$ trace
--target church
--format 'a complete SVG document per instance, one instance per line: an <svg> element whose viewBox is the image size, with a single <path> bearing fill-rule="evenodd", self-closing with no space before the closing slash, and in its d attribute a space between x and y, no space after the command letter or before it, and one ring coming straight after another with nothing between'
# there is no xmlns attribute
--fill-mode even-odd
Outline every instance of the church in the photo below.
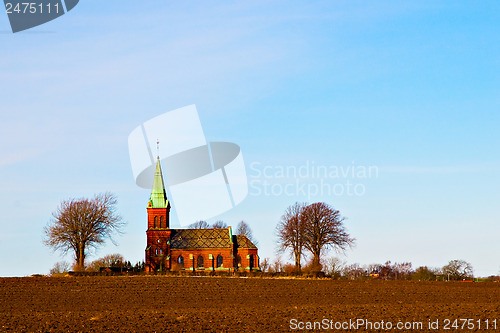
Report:
<svg viewBox="0 0 500 333"><path fill-rule="evenodd" d="M169 224L170 203L167 197L162 174L160 159L157 157L157 161L152 191L147 207L147 244L145 252L145 264L147 272L164 271L226 271L230 272L239 271L254 271L259 270L258 248L245 235L232 235L232 227L216 229L170 229Z"/></svg>

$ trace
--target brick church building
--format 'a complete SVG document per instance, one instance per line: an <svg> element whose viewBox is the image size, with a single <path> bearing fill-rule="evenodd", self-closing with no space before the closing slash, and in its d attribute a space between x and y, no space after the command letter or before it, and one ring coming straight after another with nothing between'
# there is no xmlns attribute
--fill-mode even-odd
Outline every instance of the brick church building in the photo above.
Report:
<svg viewBox="0 0 500 333"><path fill-rule="evenodd" d="M169 224L170 203L166 195L160 162L158 157L154 178L152 192L147 208L148 221L147 236L147 244L145 252L145 259L146 271L184 270L199 271L250 271L259 269L258 248L245 235L232 235L232 227L216 229L170 229Z"/></svg>

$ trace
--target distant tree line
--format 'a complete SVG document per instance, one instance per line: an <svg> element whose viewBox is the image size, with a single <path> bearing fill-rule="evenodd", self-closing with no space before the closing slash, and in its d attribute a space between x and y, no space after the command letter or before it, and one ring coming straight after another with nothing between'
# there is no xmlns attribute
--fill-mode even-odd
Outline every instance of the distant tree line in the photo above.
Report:
<svg viewBox="0 0 500 333"><path fill-rule="evenodd" d="M133 266L130 261L125 260L123 256L119 254L110 254L95 260L86 265L83 270L82 270L80 265L76 264L72 265L65 261L58 262L54 264L54 267L50 270L49 275L54 276L65 274L71 271L90 272L94 273L99 272L105 269L112 269L113 271L130 272L143 272L145 269L145 265L144 261L137 262Z"/></svg>
<svg viewBox="0 0 500 333"><path fill-rule="evenodd" d="M322 260L323 270L321 276L328 278L343 280L361 280L372 279L395 280L434 281L454 281L473 280L473 266L464 260L452 260L445 266L438 268L423 266L414 269L411 262L392 263L388 261L383 264L360 265L359 263L349 264L337 257L327 257ZM295 265L287 262L283 262L280 256L272 261L268 258L261 259L261 273L253 273L257 276L261 274L269 276L318 276L318 272L314 270L312 260L305 264L299 275L295 269ZM92 261L85 268L85 272L93 273L100 272L104 269L114 268L114 271L137 273L144 272L144 261L137 262L133 265L119 254L110 254ZM65 261L55 263L48 275L59 276L72 271L75 267ZM500 282L500 275L490 276L486 279Z"/></svg>
<svg viewBox="0 0 500 333"><path fill-rule="evenodd" d="M464 260L452 260L445 266L436 268L425 266L421 266L414 269L411 262L400 262L392 263L388 261L383 264L376 264L362 265L358 263L349 264L336 257L331 257L322 259L323 275L334 279L356 280L363 279L404 280L433 281L453 281L474 280L473 268L472 265ZM268 273L282 275L298 275L294 264L289 263L283 263L281 257L277 257L272 261L268 258L261 259L261 268L263 272ZM305 276L315 273L311 260L303 268L300 274ZM500 276L495 275L487 278L488 280L500 281Z"/></svg>

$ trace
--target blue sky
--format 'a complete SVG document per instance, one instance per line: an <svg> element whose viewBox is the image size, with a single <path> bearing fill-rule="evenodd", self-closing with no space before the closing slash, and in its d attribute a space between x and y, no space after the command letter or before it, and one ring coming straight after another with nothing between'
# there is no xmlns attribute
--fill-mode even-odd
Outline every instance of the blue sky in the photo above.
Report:
<svg viewBox="0 0 500 333"><path fill-rule="evenodd" d="M325 201L347 216L346 227L357 240L357 246L341 258L349 263L367 264L410 260L415 265L442 266L454 258L471 261L477 275L499 274L500 268L500 223L496 208L499 200L500 50L500 12L496 1L416 1L404 3L397 1L153 1L148 3L86 0L56 21L13 35L6 15L0 15L0 153L0 276L19 276L48 272L55 262L65 259L42 244L42 230L61 200L112 190L119 198L119 211L128 224L116 247L110 242L91 256L90 260L117 251L133 262L143 259L145 243L146 205L150 192L135 186L128 155L127 136L137 125L167 111L195 103L208 141L233 141L241 147L250 180L262 183L250 165L299 168L307 163L330 167L377 166L377 177L322 179L329 184L352 182L365 188L363 195L296 194L260 196L252 192L238 207L217 217L234 226L242 219L250 224L260 244L260 257L276 257L275 227L286 207L297 201ZM272 177L266 180L276 189L297 179ZM304 184L319 184L320 179L298 179Z"/></svg>

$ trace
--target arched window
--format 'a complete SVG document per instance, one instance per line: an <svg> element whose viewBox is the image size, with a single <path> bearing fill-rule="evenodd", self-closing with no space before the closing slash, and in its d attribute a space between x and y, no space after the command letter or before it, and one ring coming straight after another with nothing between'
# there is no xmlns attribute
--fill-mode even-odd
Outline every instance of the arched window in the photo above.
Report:
<svg viewBox="0 0 500 333"><path fill-rule="evenodd" d="M155 255L158 255L158 249L155 249Z"/></svg>
<svg viewBox="0 0 500 333"><path fill-rule="evenodd" d="M166 228L166 225L164 225L164 217L162 216L160 216L160 228Z"/></svg>
<svg viewBox="0 0 500 333"><path fill-rule="evenodd" d="M177 262L180 266L184 267L184 259L182 255L181 255L177 258Z"/></svg>
<svg viewBox="0 0 500 333"><path fill-rule="evenodd" d="M204 260L202 256L200 254L197 259L197 267L201 268L204 267Z"/></svg>
<svg viewBox="0 0 500 333"><path fill-rule="evenodd" d="M154 219L154 228L158 228L158 216L155 216Z"/></svg>
<svg viewBox="0 0 500 333"><path fill-rule="evenodd" d="M223 257L220 255L218 255L217 258L216 266L217 268L222 267L223 263Z"/></svg>
<svg viewBox="0 0 500 333"><path fill-rule="evenodd" d="M249 263L250 270L253 269L254 265L254 257L255 256L251 255L250 254Z"/></svg>

